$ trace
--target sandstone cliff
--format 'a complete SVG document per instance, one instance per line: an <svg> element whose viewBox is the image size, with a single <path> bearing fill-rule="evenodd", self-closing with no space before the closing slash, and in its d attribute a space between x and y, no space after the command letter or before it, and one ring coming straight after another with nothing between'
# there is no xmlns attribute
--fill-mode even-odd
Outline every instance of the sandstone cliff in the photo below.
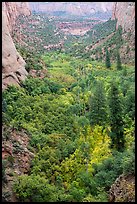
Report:
<svg viewBox="0 0 137 204"><path fill-rule="evenodd" d="M28 73L27 72L25 69L25 64L26 64L22 57L19 54L16 49L11 36L12 29L15 23L16 18L21 14L28 15L30 15L30 11L26 2L3 2L2 5L2 89L4 89L9 85L13 84L18 85L20 84L20 81L25 79Z"/></svg>
<svg viewBox="0 0 137 204"><path fill-rule="evenodd" d="M123 31L133 31L131 32L135 33L135 2L115 2L113 7L112 14L112 20L115 19L117 19L117 23L116 28L117 29L119 25L121 25L123 29Z"/></svg>
<svg viewBox="0 0 137 204"><path fill-rule="evenodd" d="M91 52L91 53L90 57L94 59L94 60L98 59L102 61L102 59L105 59L105 53L104 48L108 46L108 49L111 53L111 59L110 57L111 62L116 62L116 52L118 48L119 50L120 56L122 64L134 65L135 63L135 2L114 2L112 12L112 16L111 20L113 20L117 19L116 26L116 31L113 32L109 35L102 39L97 41L94 45L90 45L86 47L85 52ZM122 29L121 37L118 37L119 33L118 29L119 25L123 28Z"/></svg>

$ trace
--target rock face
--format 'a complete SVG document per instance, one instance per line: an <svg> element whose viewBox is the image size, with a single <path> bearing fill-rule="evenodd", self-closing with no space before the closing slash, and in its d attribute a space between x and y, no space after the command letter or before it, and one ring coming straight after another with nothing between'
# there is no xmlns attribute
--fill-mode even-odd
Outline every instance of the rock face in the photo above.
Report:
<svg viewBox="0 0 137 204"><path fill-rule="evenodd" d="M123 175L123 174L119 176L111 187L111 189L109 191L109 202L135 202L135 176L131 174L127 175Z"/></svg>
<svg viewBox="0 0 137 204"><path fill-rule="evenodd" d="M25 79L28 74L26 70L25 69L25 62L16 49L11 36L12 29L15 23L15 21L18 15L22 14L26 15L30 15L30 11L28 7L26 2L3 2L2 5L2 89L5 89L7 86L12 84L17 85L19 86L20 82L21 81Z"/></svg>
<svg viewBox="0 0 137 204"><path fill-rule="evenodd" d="M96 50L94 51L90 57L94 59L94 60L97 58L103 60L101 59L105 59L105 56L104 47L108 46L108 49L111 53L111 58L110 60L115 63L116 61L116 56L115 52L117 48L118 47L122 64L133 65L134 67L135 63L135 2L114 2L112 12L112 16L111 20L113 20L117 19L116 27L116 31L115 31L106 37L100 40L93 45L91 45L87 46L85 51L87 52ZM118 46L117 39L116 41L115 34L119 33L118 32L118 30L119 24L122 28L121 39L121 45ZM109 42L109 41L112 37L112 43ZM100 53L99 49L96 48L100 48L101 52Z"/></svg>
<svg viewBox="0 0 137 204"><path fill-rule="evenodd" d="M4 11L7 17L8 22L8 26L10 30L10 32L12 31L12 27L14 26L16 19L20 14L29 15L31 14L31 11L30 11L28 2L3 2L2 5L2 11Z"/></svg>
<svg viewBox="0 0 137 204"><path fill-rule="evenodd" d="M120 49L121 57L123 62L127 63L131 62L130 63L134 64L135 62L135 2L115 2L113 6L112 15L112 19L117 19L116 29L118 29L119 25L122 26L122 32L123 30L122 37L126 43L126 47L124 44Z"/></svg>
<svg viewBox="0 0 137 204"><path fill-rule="evenodd" d="M30 138L25 131L26 130L16 131L16 130L6 126L2 126L2 159L3 163L2 165L4 172L5 172L3 176L2 197L2 201L5 202L19 202L13 190L13 185L15 180L18 175L23 175L28 173L30 169L31 161L34 157L34 153L29 148L29 142Z"/></svg>
<svg viewBox="0 0 137 204"><path fill-rule="evenodd" d="M117 19L117 22L116 29L118 29L118 26L121 25L123 29L123 31L133 31L131 32L135 33L135 2L115 2L113 6L112 15L112 20L115 19Z"/></svg>

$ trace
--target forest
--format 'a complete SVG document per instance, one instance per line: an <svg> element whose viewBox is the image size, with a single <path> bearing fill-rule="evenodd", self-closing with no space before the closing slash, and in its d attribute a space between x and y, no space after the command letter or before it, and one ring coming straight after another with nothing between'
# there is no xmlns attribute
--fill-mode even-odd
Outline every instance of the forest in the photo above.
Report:
<svg viewBox="0 0 137 204"><path fill-rule="evenodd" d="M18 131L25 130L29 137L29 142L28 147L35 155L31 162L29 173L16 176L13 188L18 200L24 202L108 202L109 189L119 175L124 174L135 174L135 160L134 156L135 152L135 83L134 66L121 64L119 54L114 63L109 60L109 53L106 49L106 62L99 62L90 58L78 57L74 54L60 50L54 50L38 55L34 53L29 55L22 47L22 54L28 59L26 63L30 63L29 69L33 67L37 72L37 77L29 76L21 85L21 87L9 86L2 94L2 121L4 127ZM47 72L45 78L40 78L38 71L44 71L40 62L46 66ZM5 173L6 163L3 165L2 178L3 186L6 181L6 177ZM5 132L5 140L8 140L8 133ZM128 186L128 190L132 193L132 186ZM16 145L16 152L22 151ZM13 165L12 158L10 158L11 165Z"/></svg>

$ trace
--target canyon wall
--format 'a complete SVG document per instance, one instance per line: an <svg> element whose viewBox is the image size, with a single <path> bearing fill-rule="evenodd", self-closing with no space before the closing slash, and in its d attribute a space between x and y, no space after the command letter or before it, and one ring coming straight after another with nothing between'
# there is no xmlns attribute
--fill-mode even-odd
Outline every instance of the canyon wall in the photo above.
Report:
<svg viewBox="0 0 137 204"><path fill-rule="evenodd" d="M11 35L13 26L15 25L16 18L21 14L28 15L32 14L31 13L29 9L28 4L27 2L2 2L2 89L5 89L7 86L12 84L20 86L20 81L24 80L28 74L25 68L25 62L18 52L17 51L12 39Z"/></svg>
<svg viewBox="0 0 137 204"><path fill-rule="evenodd" d="M65 14L72 15L76 15L76 16L94 14L92 13L100 11L103 12L107 12L112 10L112 7L113 3L111 2L29 2L29 4L32 10L37 12L38 11L53 13L55 14L57 11L57 13L61 11L62 12Z"/></svg>
<svg viewBox="0 0 137 204"><path fill-rule="evenodd" d="M117 19L116 29L118 29L118 26L121 25L123 29L123 31L131 31L134 35L135 31L135 2L115 2L113 6L112 15L112 20L115 19Z"/></svg>

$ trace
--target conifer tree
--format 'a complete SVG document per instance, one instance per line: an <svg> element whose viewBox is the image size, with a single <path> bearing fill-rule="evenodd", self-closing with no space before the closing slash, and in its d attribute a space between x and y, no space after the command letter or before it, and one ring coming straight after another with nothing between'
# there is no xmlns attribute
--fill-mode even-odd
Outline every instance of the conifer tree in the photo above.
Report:
<svg viewBox="0 0 137 204"><path fill-rule="evenodd" d="M106 49L106 67L109 68L111 67L110 59L110 55L109 54L108 49Z"/></svg>
<svg viewBox="0 0 137 204"><path fill-rule="evenodd" d="M118 49L117 51L117 70L121 70L122 68L120 56Z"/></svg>
<svg viewBox="0 0 137 204"><path fill-rule="evenodd" d="M102 82L97 82L97 84L95 90L94 95L90 97L89 101L90 109L90 124L93 125L100 125L104 126L107 120L107 105L105 96L105 92L104 87Z"/></svg>
<svg viewBox="0 0 137 204"><path fill-rule="evenodd" d="M111 148L115 148L119 151L123 151L125 145L124 134L124 129L123 125L124 125L122 117L122 105L119 97L119 93L118 88L116 84L117 83L112 82L110 91L109 100L110 118L111 134L110 132L111 142Z"/></svg>

